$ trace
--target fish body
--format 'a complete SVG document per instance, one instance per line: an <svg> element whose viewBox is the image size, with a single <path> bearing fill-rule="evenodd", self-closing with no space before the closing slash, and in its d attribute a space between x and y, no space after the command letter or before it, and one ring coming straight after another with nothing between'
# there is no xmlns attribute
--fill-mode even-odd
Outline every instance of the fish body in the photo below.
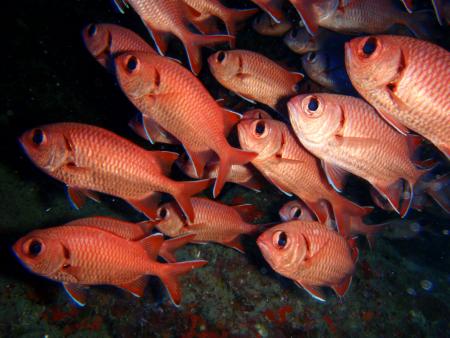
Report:
<svg viewBox="0 0 450 338"><path fill-rule="evenodd" d="M113 70L113 60L115 55L127 51L135 51L144 52L152 54L156 54L156 51L143 39L137 34L131 30L115 24L89 24L82 30L82 36L85 44L88 50L99 63L106 68Z"/></svg>
<svg viewBox="0 0 450 338"><path fill-rule="evenodd" d="M75 204L82 193L92 196L91 191L96 191L123 198L139 210L143 211L148 217L155 218L154 210L159 200L159 195L154 192L165 192L171 194L182 204L182 208L192 220L194 216L188 197L203 190L210 184L206 181L188 182L173 181L167 176L174 160L179 156L175 153L155 151L148 151L117 135L107 130L94 126L76 123L56 123L35 128L26 132L21 136L20 141L27 154L38 167L51 176L65 183L69 189L69 194Z"/></svg>
<svg viewBox="0 0 450 338"><path fill-rule="evenodd" d="M313 36L309 33L307 29L303 27L298 27L291 30L283 39L284 43L294 52L298 54L304 54L308 52L315 52L323 49L329 44L336 39L339 35L333 33L325 29L321 29Z"/></svg>
<svg viewBox="0 0 450 338"><path fill-rule="evenodd" d="M163 55L167 51L168 45L167 38L169 34L173 34L181 40L186 50L190 67L195 74L199 74L202 64L200 46L227 43L234 40L234 37L225 35L203 35L192 33L189 27L188 9L184 2L177 0L154 0L150 1L142 0L129 0L128 2L138 14L151 33L157 47L159 53Z"/></svg>
<svg viewBox="0 0 450 338"><path fill-rule="evenodd" d="M299 73L292 73L283 68L273 61L260 54L245 50L234 50L230 51L219 51L209 57L208 61L210 69L214 77L226 88L251 101L257 101L265 104L276 110L279 103L284 99L291 97L297 93L297 83L303 79L303 75Z"/></svg>
<svg viewBox="0 0 450 338"><path fill-rule="evenodd" d="M213 192L216 197L224 184L232 164L245 164L253 158L255 154L232 148L226 138L234 124L239 120L239 116L224 109L214 100L200 81L183 67L173 61L163 57L140 53L125 53L116 58L116 72L121 88L130 100L142 113L144 122L148 116L182 143L195 167L197 176L202 178L204 166L215 152L220 161L219 170Z"/></svg>
<svg viewBox="0 0 450 338"><path fill-rule="evenodd" d="M388 122L405 135L409 129L428 139L448 157L450 157L450 86L450 53L438 46L425 41L403 36L396 36L383 35L353 39L347 43L345 50L347 71L354 87L381 115Z"/></svg>
<svg viewBox="0 0 450 338"><path fill-rule="evenodd" d="M202 243L207 242L214 242L229 246L241 252L244 251L239 239L240 235L253 233L258 230L258 226L249 223L245 221L242 215L248 210L249 205L245 205L232 207L204 198L193 198L191 202L194 208L196 216L195 222L186 221L182 216L174 203L167 203L163 205L158 209L157 213L161 219L156 226L161 232L172 237L187 234L196 234L192 242Z"/></svg>
<svg viewBox="0 0 450 338"><path fill-rule="evenodd" d="M255 18L252 23L252 26L255 31L262 35L278 37L282 36L288 31L292 28L292 24L287 18L283 17L283 19L278 23L273 20L271 16L266 13L262 13Z"/></svg>
<svg viewBox="0 0 450 338"><path fill-rule="evenodd" d="M405 136L400 134L386 123L371 106L361 99L347 96L323 93L300 95L290 101L288 105L292 125L296 134L300 141L309 151L322 160L329 180L338 190L342 190L346 172L350 172L367 180L382 194L401 215L405 216L413 197L413 187L423 172L417 169L410 159L412 155ZM409 193L406 199L401 179L409 182ZM402 209L400 205L404 198L407 204Z"/></svg>
<svg viewBox="0 0 450 338"><path fill-rule="evenodd" d="M181 300L181 290L177 280L178 275L186 273L195 268L205 265L207 261L195 261L172 264L164 264L157 262L156 258L164 240L161 234L146 237L140 240L132 240L122 231L113 232L113 227L107 229L94 225L90 225L88 220L87 225L73 224L46 229L36 230L18 240L13 247L13 251L25 266L35 273L53 280L63 283L66 290L79 305L85 305L86 297L82 286L105 284L117 286L130 291L137 296L142 296L146 285L147 275L155 275L162 279L168 290L175 304L179 304Z"/></svg>
<svg viewBox="0 0 450 338"><path fill-rule="evenodd" d="M386 32L395 24L402 24L406 26L416 34L422 34L421 28L417 22L415 17L401 10L390 0L380 0L376 1L364 0L347 1L343 2L338 0L290 0L299 13L308 30L312 34L316 34L320 26L340 33L351 34L365 33L370 34L377 34Z"/></svg>
<svg viewBox="0 0 450 338"><path fill-rule="evenodd" d="M363 208L356 205L337 193L328 183L322 172L317 159L306 150L297 140L293 133L283 122L274 120L258 120L244 119L238 125L238 132L240 144L243 149L256 151L258 155L251 163L271 182L287 195L296 195L312 210L321 223L326 223L329 214L328 209L330 204L340 233L346 236L351 234L362 233L369 235L376 231L375 227L365 225L362 221L362 217L371 211L371 208Z"/></svg>
<svg viewBox="0 0 450 338"><path fill-rule="evenodd" d="M307 76L317 83L328 89L338 93L355 95L356 92L352 85L345 68L345 62L342 54L329 50L322 50L315 52L309 52L302 56L302 65Z"/></svg>
<svg viewBox="0 0 450 338"><path fill-rule="evenodd" d="M333 288L337 295L343 297L348 289L354 272L357 255L357 249L352 249L344 238L334 231L328 229L318 222L306 221L290 221L275 226L267 230L257 238L257 243L265 259L274 270L282 275L295 281L296 284L304 288L315 298L321 301L325 301L325 297L318 288L324 286Z"/></svg>

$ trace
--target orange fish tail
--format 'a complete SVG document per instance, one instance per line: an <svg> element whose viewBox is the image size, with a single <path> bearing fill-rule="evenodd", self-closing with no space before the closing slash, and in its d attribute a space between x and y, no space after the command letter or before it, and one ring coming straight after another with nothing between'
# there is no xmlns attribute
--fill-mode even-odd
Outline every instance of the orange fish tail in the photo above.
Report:
<svg viewBox="0 0 450 338"><path fill-rule="evenodd" d="M194 212L190 198L195 195L206 189L210 185L211 181L210 179L205 179L207 180L189 181L181 182L177 182L177 190L172 194L177 201L184 213L187 218L190 222L193 222L195 217Z"/></svg>
<svg viewBox="0 0 450 338"><path fill-rule="evenodd" d="M193 241L193 240L196 235L194 234L186 234L188 235L184 235L168 240L164 241L164 242L161 247L159 252L159 256L163 258L165 260L170 263L176 263L175 251L188 243Z"/></svg>
<svg viewBox="0 0 450 338"><path fill-rule="evenodd" d="M220 161L219 168L216 180L213 191L214 199L218 196L226 181L231 168L232 164L242 165L247 163L254 159L257 155L256 153L244 151L236 148L228 147L228 150L223 151L219 154Z"/></svg>
<svg viewBox="0 0 450 338"><path fill-rule="evenodd" d="M179 283L178 277L189 272L194 269L202 267L208 263L204 260L197 260L195 261L191 261L176 263L161 264L159 275L160 278L166 287L172 301L176 306L179 306L182 296L181 287Z"/></svg>
<svg viewBox="0 0 450 338"><path fill-rule="evenodd" d="M188 56L190 67L194 74L199 74L202 66L202 60L200 47L204 46L209 46L218 44L227 43L234 41L236 39L232 36L226 35L202 35L191 33L184 41L186 52Z"/></svg>

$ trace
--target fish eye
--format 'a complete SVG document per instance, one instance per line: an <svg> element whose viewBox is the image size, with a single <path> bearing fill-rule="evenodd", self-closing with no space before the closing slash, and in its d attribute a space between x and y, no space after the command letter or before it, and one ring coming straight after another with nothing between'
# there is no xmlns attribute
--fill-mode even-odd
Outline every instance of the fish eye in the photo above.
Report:
<svg viewBox="0 0 450 338"><path fill-rule="evenodd" d="M221 51L217 54L217 60L219 63L223 62L223 61L225 58L225 52Z"/></svg>
<svg viewBox="0 0 450 338"><path fill-rule="evenodd" d="M168 214L168 210L165 208L160 208L158 214L158 215L161 219L165 219L166 218Z"/></svg>
<svg viewBox="0 0 450 338"><path fill-rule="evenodd" d="M28 255L31 257L36 257L41 253L42 249L42 244L40 241L36 240L32 240L28 247Z"/></svg>
<svg viewBox="0 0 450 338"><path fill-rule="evenodd" d="M310 64L311 63L315 62L317 54L314 52L309 52L307 56L307 60Z"/></svg>
<svg viewBox="0 0 450 338"><path fill-rule="evenodd" d="M318 98L312 97L311 97L308 104L308 110L310 111L314 111L312 112L316 111L319 107L319 103L317 99Z"/></svg>
<svg viewBox="0 0 450 338"><path fill-rule="evenodd" d="M283 231L279 231L275 233L274 240L274 245L279 248L284 248L287 244L287 234Z"/></svg>
<svg viewBox="0 0 450 338"><path fill-rule="evenodd" d="M42 144L44 140L44 132L40 129L35 129L33 132L32 138L32 142L36 145L38 146Z"/></svg>
<svg viewBox="0 0 450 338"><path fill-rule="evenodd" d="M91 24L88 28L88 30L87 31L89 36L92 37L96 35L97 31L97 25L93 24Z"/></svg>
<svg viewBox="0 0 450 338"><path fill-rule="evenodd" d="M291 214L293 217L294 218L298 218L300 217L302 213L300 208L296 207L293 207L291 210Z"/></svg>
<svg viewBox="0 0 450 338"><path fill-rule="evenodd" d="M373 37L370 37L370 38L366 40L362 49L364 57L368 57L374 53L377 47L377 39Z"/></svg>
<svg viewBox="0 0 450 338"><path fill-rule="evenodd" d="M255 129L255 134L258 136L262 136L265 131L265 123L264 121L260 121L256 124Z"/></svg>
<svg viewBox="0 0 450 338"><path fill-rule="evenodd" d="M138 59L134 56L130 56L132 57L129 57L126 64L127 69L131 74L137 68L138 64Z"/></svg>

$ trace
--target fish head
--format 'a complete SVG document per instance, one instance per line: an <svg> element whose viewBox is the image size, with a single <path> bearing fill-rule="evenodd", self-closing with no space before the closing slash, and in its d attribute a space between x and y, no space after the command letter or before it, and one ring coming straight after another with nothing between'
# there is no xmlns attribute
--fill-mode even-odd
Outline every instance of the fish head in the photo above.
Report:
<svg viewBox="0 0 450 338"><path fill-rule="evenodd" d="M324 72L329 68L328 61L328 57L325 51L311 51L306 54L302 56L302 65L305 70L307 74L319 74Z"/></svg>
<svg viewBox="0 0 450 338"><path fill-rule="evenodd" d="M142 52L126 52L117 55L115 58L116 76L123 91L131 98L138 99L150 95L154 95L160 93L161 85L161 74L158 66L158 62L163 57Z"/></svg>
<svg viewBox="0 0 450 338"><path fill-rule="evenodd" d="M70 253L60 240L56 237L51 229L45 230L36 230L21 238L13 245L13 251L23 265L33 272L46 277L51 278L60 273L64 268Z"/></svg>
<svg viewBox="0 0 450 338"><path fill-rule="evenodd" d="M242 63L243 61L239 53L234 53L231 51L219 51L208 57L208 62L210 70L214 77L220 81L231 81L235 76L239 74L242 69Z"/></svg>
<svg viewBox="0 0 450 338"><path fill-rule="evenodd" d="M405 66L405 62L401 46L392 42L387 36L369 36L367 37L355 38L345 44L345 62L347 71L352 82L355 86L364 91L369 91L383 88L393 82L397 77L399 73Z"/></svg>
<svg viewBox="0 0 450 338"><path fill-rule="evenodd" d="M262 35L273 36L281 36L287 32L291 27L291 23L287 20L283 20L279 23L275 22L267 13L262 13L256 17L252 22L252 26L255 31Z"/></svg>
<svg viewBox="0 0 450 338"><path fill-rule="evenodd" d="M281 147L283 142L283 123L272 119L242 119L238 125L238 136L241 147L243 150L255 152L259 155L255 158L258 160L268 158L276 154Z"/></svg>
<svg viewBox="0 0 450 338"><path fill-rule="evenodd" d="M288 275L297 270L300 263L303 262L307 254L307 243L305 238L299 230L299 225L297 220L280 224L267 230L258 237L257 244L261 251L261 252L265 259L274 270L284 275Z"/></svg>
<svg viewBox="0 0 450 338"><path fill-rule="evenodd" d="M304 202L300 200L293 200L284 204L279 211L279 215L281 219L285 222L292 220L298 220L313 221L314 219L311 212Z"/></svg>
<svg viewBox="0 0 450 338"><path fill-rule="evenodd" d="M299 54L303 54L312 51L317 51L318 47L317 45L316 38L310 35L306 28L294 28L289 33L285 35L284 39L284 43L292 50Z"/></svg>
<svg viewBox="0 0 450 338"><path fill-rule="evenodd" d="M174 237L182 234L182 229L186 222L182 212L177 205L173 202L169 202L164 204L157 209L157 217L159 221L156 227L167 236Z"/></svg>
<svg viewBox="0 0 450 338"><path fill-rule="evenodd" d="M288 103L288 108L290 120L294 130L302 142L306 142L315 146L325 145L337 135L341 129L343 121L343 112L341 106L333 99L335 95L329 94L316 93L310 94L299 95L291 99Z"/></svg>
<svg viewBox="0 0 450 338"><path fill-rule="evenodd" d="M265 111L261 109L252 109L247 111L243 114L242 120L243 119L253 119L251 120L260 119L272 119L271 115Z"/></svg>
<svg viewBox="0 0 450 338"><path fill-rule="evenodd" d="M112 36L110 31L106 25L102 24L93 24L95 23L87 25L83 30L82 33L83 40L88 50L96 59L102 66L107 67L111 60L111 56Z"/></svg>
<svg viewBox="0 0 450 338"><path fill-rule="evenodd" d="M73 146L68 135L65 134L62 128L59 128L55 125L48 125L35 128L27 131L20 136L19 141L26 153L35 164L36 165L43 170L49 173L56 171L64 165L69 163L73 157Z"/></svg>

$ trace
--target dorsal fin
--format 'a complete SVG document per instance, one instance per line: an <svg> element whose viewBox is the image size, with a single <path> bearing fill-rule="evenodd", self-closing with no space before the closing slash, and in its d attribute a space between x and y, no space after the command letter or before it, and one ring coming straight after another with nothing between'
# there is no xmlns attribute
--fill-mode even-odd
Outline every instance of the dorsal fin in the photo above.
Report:
<svg viewBox="0 0 450 338"><path fill-rule="evenodd" d="M164 237L162 233L158 233L144 238L140 241L147 253L150 259L155 260L156 260L157 257L161 247L164 241Z"/></svg>

